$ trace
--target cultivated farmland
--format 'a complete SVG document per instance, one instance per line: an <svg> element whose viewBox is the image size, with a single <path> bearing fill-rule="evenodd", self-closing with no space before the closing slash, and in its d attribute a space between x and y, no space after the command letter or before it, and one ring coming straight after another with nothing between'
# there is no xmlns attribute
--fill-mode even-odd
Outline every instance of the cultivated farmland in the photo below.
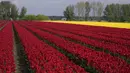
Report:
<svg viewBox="0 0 130 73"><path fill-rule="evenodd" d="M63 23L49 22L27 21L0 21L0 73L53 73L129 73L130 71L130 29L120 28L105 27L82 25L73 25L69 23Z"/></svg>

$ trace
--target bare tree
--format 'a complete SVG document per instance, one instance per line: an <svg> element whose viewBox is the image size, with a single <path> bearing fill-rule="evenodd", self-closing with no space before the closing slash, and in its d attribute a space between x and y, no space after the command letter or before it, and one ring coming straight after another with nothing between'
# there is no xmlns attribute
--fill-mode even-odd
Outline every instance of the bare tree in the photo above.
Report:
<svg viewBox="0 0 130 73"><path fill-rule="evenodd" d="M91 5L93 17L96 17L97 7L97 3L96 2L92 2Z"/></svg>
<svg viewBox="0 0 130 73"><path fill-rule="evenodd" d="M97 16L100 17L102 16L104 4L100 2L97 2Z"/></svg>
<svg viewBox="0 0 130 73"><path fill-rule="evenodd" d="M87 20L89 16L90 11L91 9L90 4L91 3L87 2L85 4L85 20Z"/></svg>
<svg viewBox="0 0 130 73"><path fill-rule="evenodd" d="M91 5L93 16L95 20L96 16L98 18L100 18L103 12L103 10L104 4L100 2L92 2Z"/></svg>

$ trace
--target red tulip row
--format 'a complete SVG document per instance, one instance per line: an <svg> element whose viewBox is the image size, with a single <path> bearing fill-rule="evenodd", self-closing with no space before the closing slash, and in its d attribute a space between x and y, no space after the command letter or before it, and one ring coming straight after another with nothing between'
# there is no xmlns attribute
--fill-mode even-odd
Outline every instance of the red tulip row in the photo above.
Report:
<svg viewBox="0 0 130 73"><path fill-rule="evenodd" d="M102 48L107 49L114 53L118 53L124 56L126 56L130 58L130 48L129 48L125 46L120 45L108 42L100 41L95 40L83 37L84 36L79 36L72 34L59 31L56 31L42 27L39 25L35 26L36 27L43 28L52 32L62 35L62 36L71 38L77 40L81 41L85 43L93 46ZM76 32L71 30L71 32L75 32L76 34ZM78 34L82 34L82 32L81 32ZM44 26L43 24L42 26Z"/></svg>
<svg viewBox="0 0 130 73"><path fill-rule="evenodd" d="M130 71L130 65L129 65L123 60L116 57L114 57L110 55L103 52L98 52L94 50L84 47L78 44L74 43L70 41L68 41L64 39L48 33L32 27L30 26L26 26L27 28L36 33L43 38L44 38L54 43L58 46L72 53L73 54L74 54L80 57L81 58L83 58L87 60L88 61L88 65L91 65L100 71L104 73L126 73Z"/></svg>
<svg viewBox="0 0 130 73"><path fill-rule="evenodd" d="M95 32L100 34L100 35L112 37L121 39L120 38L126 39L130 39L129 35L130 37L130 31L127 29L112 28L107 28L109 27L105 28L107 27L100 27L92 26L88 26L74 25L68 24L70 25L66 25L63 23L57 23L43 22L45 23L39 22L33 22L33 24L40 25L44 24L45 25L46 25L50 27L56 27L64 29L69 29L67 30L72 29L78 31L86 32L87 33L89 31ZM56 25L59 24L61 25ZM71 28L72 27L74 28Z"/></svg>
<svg viewBox="0 0 130 73"><path fill-rule="evenodd" d="M84 32L83 31L85 30L79 31L75 31L72 29L70 29L65 31L70 32L71 32L78 35L82 35L88 37L99 40L100 41L107 41L111 43L113 42L117 44L126 45L130 45L130 41L119 38L111 37L107 37L103 35L98 34L100 33L90 31ZM62 28L58 29L61 30L61 29ZM64 28L63 32L65 30ZM54 28L57 29L59 28Z"/></svg>
<svg viewBox="0 0 130 73"><path fill-rule="evenodd" d="M43 29L48 30L55 33L65 37L80 41L93 46L95 47L99 47L104 49L105 50L106 49L114 53L119 53L119 54L127 57L130 58L130 48L129 48L125 46L120 45L108 42L99 41L87 38L83 37L84 36L79 36L72 34L59 31L55 31L50 29L45 28ZM40 27L39 26L39 28L40 28Z"/></svg>
<svg viewBox="0 0 130 73"><path fill-rule="evenodd" d="M50 46L46 44L38 39L32 34L24 28L20 27L19 25L15 23L15 26L18 33L20 37L21 41L23 45L28 58L32 69L33 69L37 72L35 73L76 73L74 72L79 73L86 73L83 68L80 68L82 67L76 65L68 60L68 58L62 54L61 53Z"/></svg>
<svg viewBox="0 0 130 73"><path fill-rule="evenodd" d="M74 28L71 28L71 26L64 25L64 28L63 25L59 25L57 26L57 25L53 24L52 25L48 23L48 24L47 23L44 23L44 25L42 25L44 27L46 26L46 27L53 27L54 28L55 27L56 29L60 29L61 30L61 29L65 29L66 31L72 32L72 31L75 31L73 33L76 32L77 34L80 33L80 35L85 35L85 36L89 36L96 39L95 39L104 40L105 41L115 42L115 43L118 43L123 45L127 45L130 44L130 42L126 40L120 38L112 37L111 36L106 37L106 35L105 36L103 34L106 34L106 33L100 33L100 32L96 32L96 31L94 31L94 29L93 30L91 29L91 30L88 30L89 28L86 28L86 30L79 28L79 27L76 29L76 27L73 26ZM120 35L115 35L119 37L122 34L120 33ZM41 24L36 24L37 26L40 25L41 26ZM126 35L124 36L126 38ZM90 28L92 28L91 26ZM96 30L98 30L96 29ZM77 30L79 30L77 31ZM90 32L88 33L88 32ZM26 23L27 24L27 23ZM33 24L34 24L34 23ZM43 23L42 23L43 24ZM83 27L83 26L82 26ZM67 30L66 29L67 29ZM86 30L87 30L87 31ZM127 31L128 32L128 31ZM82 33L81 32L82 32ZM118 32L117 32L118 33ZM111 35L111 34L110 34Z"/></svg>
<svg viewBox="0 0 130 73"><path fill-rule="evenodd" d="M117 44L121 44L121 45L129 45L130 44L130 41L119 38L116 38L116 37L106 37L106 36L102 35L102 33L99 32L95 32L95 31L94 32L89 30L87 31L83 29L79 31L77 31L79 29L77 28L77 30L75 30L75 27L70 29L68 29L68 27L60 27L61 26L51 25L50 26L45 24L44 25L36 24L36 26L40 26L41 27L42 26L43 27L53 28L57 30L60 30L61 31L71 32L78 35L83 35L84 36L90 37L94 39L96 39L100 41L107 41L111 43L113 42ZM67 29L67 30L66 29ZM103 34L104 34L104 33Z"/></svg>
<svg viewBox="0 0 130 73"><path fill-rule="evenodd" d="M0 73L14 73L15 71L15 67L13 53L13 37L12 30L12 26L11 22L9 23L8 23L4 29L0 31Z"/></svg>
<svg viewBox="0 0 130 73"><path fill-rule="evenodd" d="M43 25L44 26L55 27L63 29L69 29L67 30L72 29L77 31L86 32L90 31L89 32L91 31L92 32L96 32L97 35L97 33L104 36L114 37L113 38L115 37L120 39L121 38L127 39L125 38L130 39L129 35L130 37L130 31L127 29L112 28L104 27L90 26L75 25L70 24L68 25L64 24L66 23L58 23L46 22L42 23L44 22L30 22L32 21L27 22L23 21L22 23L28 24ZM60 25L57 25L58 24Z"/></svg>
<svg viewBox="0 0 130 73"><path fill-rule="evenodd" d="M0 24L0 28L6 24L8 22L3 21L3 23L1 20Z"/></svg>
<svg viewBox="0 0 130 73"><path fill-rule="evenodd" d="M7 22L8 21L0 21L0 24Z"/></svg>
<svg viewBox="0 0 130 73"><path fill-rule="evenodd" d="M111 43L113 42L117 44L119 44L123 46L124 45L129 45L130 47L130 41L119 38L112 37L108 37L100 35L99 36L97 32L97 34L95 33L96 34L89 32L85 32L87 33L82 32L82 33L78 31L75 31L77 32L73 32L81 35L90 36L93 38L95 38L102 41L103 39L103 41L107 41Z"/></svg>
<svg viewBox="0 0 130 73"><path fill-rule="evenodd" d="M82 30L80 31L84 30L84 31L88 30L96 32L108 33L112 34L123 35L127 34L130 35L130 33L129 29L124 29L120 28L122 29L118 28L114 28L104 27L90 26L84 26L80 25L74 26L76 25L71 25L73 27L76 27L74 28L69 27L71 28L70 29ZM70 26L70 25L65 25L64 24L62 23L59 24L63 24L63 25L60 26L61 27L66 28L64 27L66 26L67 29L68 27L69 26ZM57 24L58 23L54 24L57 25ZM53 23L52 24L53 26Z"/></svg>
<svg viewBox="0 0 130 73"><path fill-rule="evenodd" d="M79 36L67 33L66 33L59 31L55 31L50 29L46 29L49 30L58 34L60 34L66 37L73 38L71 39L79 40L86 43L87 44L97 47L98 47L102 48L107 49L114 53L118 53L124 56L126 56L130 58L130 48L125 46L116 44L115 43L100 41L96 40L83 37L84 36ZM102 40L102 38L109 41L109 40L113 40L111 39L106 38L108 39L104 38L106 37L99 37L94 34L91 34L90 32L86 34L89 35L89 34L94 37L97 38L101 38ZM72 32L76 34L77 33L82 35L86 35L85 34L84 32L80 32L71 30L65 30L68 31ZM125 42L129 44L129 42L125 40L120 40L122 41L114 39L112 39L115 41L119 43L120 43L124 42L125 44ZM36 24L36 26L42 27L47 26L46 24L44 25ZM53 25L52 25L51 27L55 27L57 29L62 29L57 27Z"/></svg>

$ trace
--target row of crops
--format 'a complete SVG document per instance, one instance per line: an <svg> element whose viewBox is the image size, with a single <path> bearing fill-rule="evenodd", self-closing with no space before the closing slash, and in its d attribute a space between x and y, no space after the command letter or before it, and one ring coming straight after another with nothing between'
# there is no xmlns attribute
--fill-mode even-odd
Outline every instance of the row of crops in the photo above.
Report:
<svg viewBox="0 0 130 73"><path fill-rule="evenodd" d="M128 29L113 28L103 27L90 26L72 25L71 24L67 25L63 23L46 22L26 21L0 21L0 73L53 73L129 73L130 71L130 30Z"/></svg>

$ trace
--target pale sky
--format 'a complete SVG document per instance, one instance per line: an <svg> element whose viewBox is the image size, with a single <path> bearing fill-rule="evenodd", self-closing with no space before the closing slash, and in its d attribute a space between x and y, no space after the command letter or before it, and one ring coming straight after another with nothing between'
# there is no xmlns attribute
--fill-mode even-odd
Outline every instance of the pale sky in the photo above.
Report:
<svg viewBox="0 0 130 73"><path fill-rule="evenodd" d="M91 1L89 2L94 1L99 1L105 4L106 6L106 4L115 3L119 3L123 4L126 3L130 3L130 0L9 0L11 1L17 5L19 9L23 6L25 6L28 10L28 14L38 14L53 15L63 15L63 12L67 5L68 6L70 4L75 4L80 1Z"/></svg>

